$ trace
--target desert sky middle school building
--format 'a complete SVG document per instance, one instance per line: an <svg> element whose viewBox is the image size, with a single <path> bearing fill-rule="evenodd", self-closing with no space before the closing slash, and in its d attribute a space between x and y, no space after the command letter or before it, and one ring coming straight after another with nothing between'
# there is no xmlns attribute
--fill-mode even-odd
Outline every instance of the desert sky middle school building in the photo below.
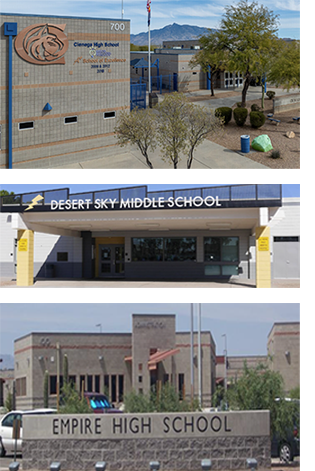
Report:
<svg viewBox="0 0 315 471"><path fill-rule="evenodd" d="M109 19L9 14L1 14L1 33L0 37L1 57L1 71L0 100L1 104L0 127L0 168L47 168L94 157L111 155L116 151L114 133L116 118L121 110L130 108L130 21L123 19Z"/></svg>
<svg viewBox="0 0 315 471"><path fill-rule="evenodd" d="M16 195L2 196L1 201L1 275L16 278L18 286L31 286L35 278L92 279L139 280L177 280L201 281L217 279L255 280L258 288L270 288L272 279L299 279L299 198L282 198L282 185L252 185L234 185L154 192L142 186L73 194L67 188Z"/></svg>

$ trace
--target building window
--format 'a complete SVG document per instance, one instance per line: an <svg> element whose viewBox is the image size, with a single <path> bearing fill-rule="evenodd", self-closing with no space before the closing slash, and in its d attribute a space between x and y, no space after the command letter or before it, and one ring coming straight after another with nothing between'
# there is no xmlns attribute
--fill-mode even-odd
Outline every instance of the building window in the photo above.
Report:
<svg viewBox="0 0 315 471"><path fill-rule="evenodd" d="M26 396L26 377L22 377L24 378L20 378L16 379L15 386L16 384L16 396L18 397L22 396Z"/></svg>
<svg viewBox="0 0 315 471"><path fill-rule="evenodd" d="M185 261L189 260L196 261L196 238L192 237L186 237L182 238L176 237L178 238L132 238L132 261Z"/></svg>
<svg viewBox="0 0 315 471"><path fill-rule="evenodd" d="M239 237L205 237L204 240L204 261L209 262L239 262Z"/></svg>
<svg viewBox="0 0 315 471"><path fill-rule="evenodd" d="M87 392L93 392L93 376L91 375L87 375Z"/></svg>
<svg viewBox="0 0 315 471"><path fill-rule="evenodd" d="M65 117L64 120L64 124L70 124L77 123L78 121L78 117L76 116L72 116L70 117Z"/></svg>
<svg viewBox="0 0 315 471"><path fill-rule="evenodd" d="M141 383L142 383L143 378L141 374L139 377L138 375L138 382Z"/></svg>
<svg viewBox="0 0 315 471"><path fill-rule="evenodd" d="M132 238L132 261L136 262L137 261L163 261L163 238Z"/></svg>
<svg viewBox="0 0 315 471"><path fill-rule="evenodd" d="M140 363L138 365L138 370L141 371L142 371L143 367L143 365L144 364Z"/></svg>
<svg viewBox="0 0 315 471"><path fill-rule="evenodd" d="M57 393L57 376L55 375L53 375L49 377L49 391L50 395L56 395Z"/></svg>
<svg viewBox="0 0 315 471"><path fill-rule="evenodd" d="M95 392L101 393L100 392L100 377L99 375L95 375Z"/></svg>
<svg viewBox="0 0 315 471"><path fill-rule="evenodd" d="M67 262L68 260L68 252L57 252L57 262Z"/></svg>
<svg viewBox="0 0 315 471"><path fill-rule="evenodd" d="M104 119L109 119L114 118L116 117L116 113L115 111L112 111L108 112L104 112Z"/></svg>
<svg viewBox="0 0 315 471"><path fill-rule="evenodd" d="M117 382L116 375L112 375L111 378L111 401L113 402L117 402Z"/></svg>
<svg viewBox="0 0 315 471"><path fill-rule="evenodd" d="M185 375L183 374L179 374L178 377L178 391L180 400L183 400L185 396Z"/></svg>
<svg viewBox="0 0 315 471"><path fill-rule="evenodd" d="M34 122L32 121L28 122L23 122L19 123L19 130L35 129L34 128Z"/></svg>
<svg viewBox="0 0 315 471"><path fill-rule="evenodd" d="M169 374L164 374L163 377L163 384L165 384L169 383Z"/></svg>
<svg viewBox="0 0 315 471"><path fill-rule="evenodd" d="M123 402L124 394L124 377L123 375L119 375L118 378L118 393L119 397L118 398L119 402Z"/></svg>
<svg viewBox="0 0 315 471"><path fill-rule="evenodd" d="M164 238L164 261L182 261L191 260L196 261L196 238Z"/></svg>
<svg viewBox="0 0 315 471"><path fill-rule="evenodd" d="M300 240L298 236L284 236L286 237L280 236L275 236L274 238L274 242L299 242L299 240Z"/></svg>

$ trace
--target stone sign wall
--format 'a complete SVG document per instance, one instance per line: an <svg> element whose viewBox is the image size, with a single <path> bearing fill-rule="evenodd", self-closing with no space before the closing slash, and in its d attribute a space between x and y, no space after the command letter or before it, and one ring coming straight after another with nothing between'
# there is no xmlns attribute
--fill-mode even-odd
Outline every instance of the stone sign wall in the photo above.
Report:
<svg viewBox="0 0 315 471"><path fill-rule="evenodd" d="M273 112L274 114L286 111L291 111L296 110L300 108L300 94L293 94L295 95L290 95L277 98L274 98L273 103Z"/></svg>
<svg viewBox="0 0 315 471"><path fill-rule="evenodd" d="M53 461L60 461L62 470L94 470L95 462L106 461L108 471L132 471L149 470L149 461L160 461L161 471L197 470L201 468L201 460L207 458L212 459L212 469L246 469L246 458L256 458L260 467L271 468L270 447L270 432L269 411L247 412L167 414L133 414L25 416L23 420L23 469L47 470Z"/></svg>

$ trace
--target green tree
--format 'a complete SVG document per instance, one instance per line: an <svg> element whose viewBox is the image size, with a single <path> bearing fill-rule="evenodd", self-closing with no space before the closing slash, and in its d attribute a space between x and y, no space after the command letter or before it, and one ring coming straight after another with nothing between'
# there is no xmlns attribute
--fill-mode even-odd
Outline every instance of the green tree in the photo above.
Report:
<svg viewBox="0 0 315 471"><path fill-rule="evenodd" d="M7 190L0 190L0 197L6 197L5 200L5 204L11 204L19 203L19 197L14 194L16 193L12 192L8 192Z"/></svg>
<svg viewBox="0 0 315 471"><path fill-rule="evenodd" d="M247 410L270 410L271 434L277 433L279 436L284 437L289 429L293 429L294 418L296 414L294 404L290 401L285 400L283 379L280 373L270 370L266 365L260 364L254 368L249 368L246 362L244 362L243 374L238 380L231 384L227 392L225 399L229 405L230 409Z"/></svg>
<svg viewBox="0 0 315 471"><path fill-rule="evenodd" d="M282 86L289 91L292 88L300 87L300 42L298 41L286 42L282 40L279 40L279 48L276 55L274 57L268 75L268 81L278 86Z"/></svg>
<svg viewBox="0 0 315 471"><path fill-rule="evenodd" d="M73 384L68 382L68 383L63 384L62 391L62 403L59 410L59 413L64 414L80 414L91 413L92 411L85 397L81 397L79 393L74 389Z"/></svg>
<svg viewBox="0 0 315 471"><path fill-rule="evenodd" d="M43 390L44 404L44 408L48 408L49 406L49 374L47 370L46 369L44 376Z"/></svg>
<svg viewBox="0 0 315 471"><path fill-rule="evenodd" d="M185 412L199 410L199 402L194 400L192 404L185 400L180 400L180 396L173 386L169 384L165 384L158 388L152 388L150 392L146 395L132 391L130 393L126 394L124 398L125 412L136 413L165 412Z"/></svg>
<svg viewBox="0 0 315 471"><path fill-rule="evenodd" d="M199 65L203 71L207 74L209 73L209 67L210 65L211 81L211 96L215 96L214 91L214 77L222 70L222 55L216 46L214 36L210 42L209 37L212 33L212 29L209 29L208 36L202 36L199 41L201 46L201 50L193 57L189 63L189 65L192 69Z"/></svg>
<svg viewBox="0 0 315 471"><path fill-rule="evenodd" d="M121 147L123 147L130 143L136 145L145 159L147 166L151 169L153 169L153 165L149 159L148 154L149 150L153 151L156 147L156 121L154 113L149 109L138 109L136 108L129 113L125 110L120 112L115 129L116 136Z"/></svg>
<svg viewBox="0 0 315 471"><path fill-rule="evenodd" d="M8 412L11 412L9 411L13 410L13 396L11 392L12 391L8 391L8 392L5 402L5 407Z"/></svg>
<svg viewBox="0 0 315 471"><path fill-rule="evenodd" d="M242 106L245 107L246 103L246 97L250 82L252 77L256 77L261 71L265 56L271 54L277 47L278 16L267 8L255 2L249 3L249 0L242 0L237 4L226 7L219 29L214 32L210 32L201 39L209 52L215 56L215 63L220 65L223 69L231 72L237 71L242 73L244 80L242 92Z"/></svg>

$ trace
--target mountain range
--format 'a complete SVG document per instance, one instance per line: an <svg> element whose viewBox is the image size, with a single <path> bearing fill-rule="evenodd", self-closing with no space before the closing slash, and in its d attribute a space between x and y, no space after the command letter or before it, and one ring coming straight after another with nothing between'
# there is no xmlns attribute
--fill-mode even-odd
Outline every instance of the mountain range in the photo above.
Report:
<svg viewBox="0 0 315 471"><path fill-rule="evenodd" d="M187 25L181 25L174 23L172 25L168 25L160 29L151 30L151 44L157 46L162 45L163 41L180 40L190 40L195 39L204 34L208 32L207 28L197 26ZM130 43L140 46L141 45L148 45L148 32L143 32L138 34L130 34Z"/></svg>

